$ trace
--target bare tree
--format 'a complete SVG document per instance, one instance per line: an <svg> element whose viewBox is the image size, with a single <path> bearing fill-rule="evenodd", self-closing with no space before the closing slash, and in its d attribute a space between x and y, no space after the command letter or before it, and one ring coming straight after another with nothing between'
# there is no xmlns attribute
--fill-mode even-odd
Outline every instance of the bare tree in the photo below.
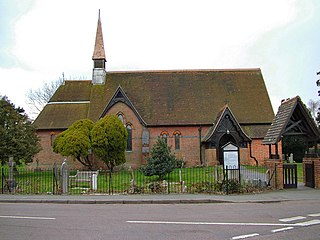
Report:
<svg viewBox="0 0 320 240"><path fill-rule="evenodd" d="M63 82L63 78L58 78L60 79L49 83L44 83L42 87L39 88L34 90L30 89L26 95L27 103L30 109L30 114L34 116L37 116L44 107L49 101L57 89Z"/></svg>
<svg viewBox="0 0 320 240"><path fill-rule="evenodd" d="M310 111L313 118L316 119L318 111L319 111L320 104L320 100L316 101L312 99L311 98L308 102L308 108Z"/></svg>

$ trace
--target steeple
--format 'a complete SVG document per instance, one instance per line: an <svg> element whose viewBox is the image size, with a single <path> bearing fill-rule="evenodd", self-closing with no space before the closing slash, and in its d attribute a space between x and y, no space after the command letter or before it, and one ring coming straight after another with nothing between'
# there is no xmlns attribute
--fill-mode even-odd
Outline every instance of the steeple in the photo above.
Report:
<svg viewBox="0 0 320 240"><path fill-rule="evenodd" d="M100 60L102 59L106 61L105 52L104 48L103 37L101 24L100 13L100 9L99 12L98 21L96 34L95 45L94 50L92 58L94 60Z"/></svg>
<svg viewBox="0 0 320 240"><path fill-rule="evenodd" d="M105 66L106 60L104 47L102 29L101 24L100 13L100 9L99 12L97 27L95 43L94 51L93 54L92 59L94 63L93 74L92 80L93 84L103 84L105 83L106 73Z"/></svg>

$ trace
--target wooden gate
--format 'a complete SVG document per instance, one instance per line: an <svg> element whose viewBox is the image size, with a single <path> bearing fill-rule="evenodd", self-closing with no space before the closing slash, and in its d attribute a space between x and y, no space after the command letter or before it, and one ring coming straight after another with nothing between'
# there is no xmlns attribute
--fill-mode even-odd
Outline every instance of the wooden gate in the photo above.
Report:
<svg viewBox="0 0 320 240"><path fill-rule="evenodd" d="M283 176L284 188L297 188L297 165L295 164L283 164Z"/></svg>
<svg viewBox="0 0 320 240"><path fill-rule="evenodd" d="M306 163L304 164L305 168L305 176L306 186L309 187L313 188L315 187L314 170L314 162L310 162L312 163Z"/></svg>

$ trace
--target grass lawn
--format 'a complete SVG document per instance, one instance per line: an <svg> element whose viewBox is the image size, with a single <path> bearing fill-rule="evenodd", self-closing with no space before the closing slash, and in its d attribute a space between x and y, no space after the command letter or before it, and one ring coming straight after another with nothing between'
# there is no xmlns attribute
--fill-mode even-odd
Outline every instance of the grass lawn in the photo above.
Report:
<svg viewBox="0 0 320 240"><path fill-rule="evenodd" d="M131 180L134 179L134 186L138 189L144 192L152 192L151 188L156 186L153 184L155 184L160 188L163 186L170 186L169 192L181 191L181 184L183 181L183 186L190 188L196 183L209 182L214 182L214 167L198 167L196 168L188 168L176 169L166 176L163 180L159 180L157 176L146 176L138 170L132 172L124 171L117 171L112 174L112 182L111 186L109 185L110 181L109 173L105 172L99 173L98 180L98 192L109 192L109 190L114 192L129 192L132 186ZM110 188L112 185L112 190Z"/></svg>
<svg viewBox="0 0 320 240"><path fill-rule="evenodd" d="M52 170L44 171L35 171L31 170L23 169L20 168L18 171L13 173L14 177L14 181L10 184L15 188L15 193L24 194L37 194L52 193L53 189L53 185L54 181L53 172ZM4 190L7 191L8 189L7 183L6 179L7 179L9 175L8 173L8 169L4 169L5 179L4 183L2 185L2 178L0 178L0 187L4 186Z"/></svg>
<svg viewBox="0 0 320 240"><path fill-rule="evenodd" d="M303 164L301 163L296 163L297 165L297 170L298 182L304 182L303 175Z"/></svg>

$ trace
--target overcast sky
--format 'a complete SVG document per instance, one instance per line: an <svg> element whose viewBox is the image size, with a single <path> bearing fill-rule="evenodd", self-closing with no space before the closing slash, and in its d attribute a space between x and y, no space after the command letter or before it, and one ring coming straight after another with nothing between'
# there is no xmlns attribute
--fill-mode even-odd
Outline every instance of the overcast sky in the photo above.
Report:
<svg viewBox="0 0 320 240"><path fill-rule="evenodd" d="M0 78L1 82L0 95L6 95L15 104L22 107L28 112L25 95L29 89L37 89L47 82L54 81L62 77L63 71L66 79L91 79L93 65L92 58L98 14L100 8L107 62L107 70L143 70L261 68L275 113L282 99L299 95L306 104L311 99L318 100L315 82L320 77L315 74L320 71L320 0L259 0L232 0L210 1L166 0L156 1L144 0L92 0L88 1L70 0L0 0Z"/></svg>

